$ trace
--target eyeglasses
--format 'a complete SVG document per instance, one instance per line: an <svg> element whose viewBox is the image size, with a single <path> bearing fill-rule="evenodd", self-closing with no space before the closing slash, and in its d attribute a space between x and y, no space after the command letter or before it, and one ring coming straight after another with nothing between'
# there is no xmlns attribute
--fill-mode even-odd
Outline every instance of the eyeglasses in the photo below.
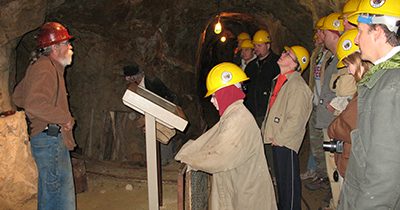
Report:
<svg viewBox="0 0 400 210"><path fill-rule="evenodd" d="M296 58L292 57L291 53L289 52L291 51L285 50L281 53L284 54L288 55L296 64L298 62Z"/></svg>
<svg viewBox="0 0 400 210"><path fill-rule="evenodd" d="M67 46L71 44L69 40L65 40L67 41L60 42L59 45L63 45Z"/></svg>

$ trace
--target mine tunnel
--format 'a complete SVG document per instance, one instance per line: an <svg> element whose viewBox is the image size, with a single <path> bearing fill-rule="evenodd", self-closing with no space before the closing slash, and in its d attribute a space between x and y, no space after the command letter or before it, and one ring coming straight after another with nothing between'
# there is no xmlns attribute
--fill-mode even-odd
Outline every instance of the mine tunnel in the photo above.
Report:
<svg viewBox="0 0 400 210"><path fill-rule="evenodd" d="M155 89L167 89L176 97L172 102L181 107L189 124L184 131L177 131L167 144L159 144L159 167L161 178L160 203L163 209L178 209L178 193L191 186L177 188L181 164L174 160L174 156L188 140L195 139L218 122L219 116L209 99L205 97L207 75L214 66L222 62L232 62L237 44L237 36L242 32L246 32L252 37L260 28L268 31L271 38L271 50L280 56L284 46L302 45L311 53L314 47L313 40L315 22L320 18L341 9L345 1L308 0L254 1L242 0L228 1L222 0L200 1L158 0L102 1L87 0L83 1L8 0L0 2L0 81L1 142L2 146L0 158L5 166L0 172L3 187L0 193L0 209L36 209L37 189L37 173L31 156L25 118L22 110L16 106L11 97L16 86L24 78L32 53L36 49L39 30L45 22L57 22L62 24L74 38L71 43L74 54L72 64L66 67L64 78L68 95L69 109L75 120L73 134L77 145L71 153L74 171L81 170L83 178L75 180L77 209L148 209L146 166L146 144L143 115L124 104L122 98L128 86L124 73L125 68L134 66L144 73L145 77L153 83ZM206 196L196 202L184 199L184 204L191 209L207 209L208 178L200 177L191 185L207 185L193 189ZM303 190L303 209L311 206L313 210L325 203L323 194L329 194L325 188L319 193ZM299 153L301 170L305 172L309 150L309 144L305 140ZM218 35L214 30L217 22L221 22L222 30ZM303 77L308 80L309 70L305 70Z"/></svg>

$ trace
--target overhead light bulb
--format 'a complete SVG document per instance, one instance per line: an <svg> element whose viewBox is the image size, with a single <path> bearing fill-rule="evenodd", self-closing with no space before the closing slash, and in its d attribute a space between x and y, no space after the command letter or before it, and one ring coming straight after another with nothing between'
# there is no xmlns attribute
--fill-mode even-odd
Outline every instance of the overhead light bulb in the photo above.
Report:
<svg viewBox="0 0 400 210"><path fill-rule="evenodd" d="M222 26L219 19L218 20L218 21L215 26L214 29L215 34L220 34L222 31Z"/></svg>
<svg viewBox="0 0 400 210"><path fill-rule="evenodd" d="M226 37L224 36L223 35L220 39L221 42L225 42L226 41Z"/></svg>

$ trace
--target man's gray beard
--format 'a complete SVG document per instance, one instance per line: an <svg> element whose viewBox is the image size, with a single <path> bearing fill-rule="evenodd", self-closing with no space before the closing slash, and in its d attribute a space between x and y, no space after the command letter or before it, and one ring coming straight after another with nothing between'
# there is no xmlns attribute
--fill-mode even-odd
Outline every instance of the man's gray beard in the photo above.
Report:
<svg viewBox="0 0 400 210"><path fill-rule="evenodd" d="M62 64L61 65L65 67L72 64L72 57L73 53L72 50L69 50L67 55L66 58L60 59L60 61L58 61Z"/></svg>

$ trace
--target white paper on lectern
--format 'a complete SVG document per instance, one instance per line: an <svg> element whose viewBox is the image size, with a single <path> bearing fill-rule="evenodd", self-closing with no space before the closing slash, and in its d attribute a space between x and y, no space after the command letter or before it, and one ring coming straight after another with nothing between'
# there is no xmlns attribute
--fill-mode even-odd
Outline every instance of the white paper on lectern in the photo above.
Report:
<svg viewBox="0 0 400 210"><path fill-rule="evenodd" d="M153 93L150 91L139 86L133 91L131 88L127 89L122 99L124 104L137 111L143 114L148 113L155 117L156 121L170 128L175 128L181 131L184 130L188 123L184 116L180 116L178 112L178 107L174 104Z"/></svg>

